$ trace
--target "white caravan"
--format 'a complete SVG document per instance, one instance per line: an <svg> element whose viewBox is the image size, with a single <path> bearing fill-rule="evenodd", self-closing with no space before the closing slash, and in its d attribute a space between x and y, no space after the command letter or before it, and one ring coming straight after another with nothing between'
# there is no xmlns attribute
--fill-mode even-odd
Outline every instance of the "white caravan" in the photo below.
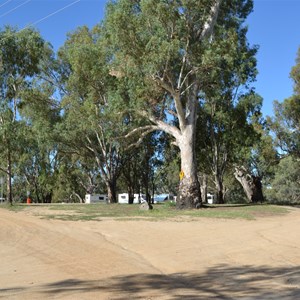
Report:
<svg viewBox="0 0 300 300"><path fill-rule="evenodd" d="M85 197L85 203L89 204L94 203L106 202L108 200L108 196L104 194L86 194Z"/></svg>

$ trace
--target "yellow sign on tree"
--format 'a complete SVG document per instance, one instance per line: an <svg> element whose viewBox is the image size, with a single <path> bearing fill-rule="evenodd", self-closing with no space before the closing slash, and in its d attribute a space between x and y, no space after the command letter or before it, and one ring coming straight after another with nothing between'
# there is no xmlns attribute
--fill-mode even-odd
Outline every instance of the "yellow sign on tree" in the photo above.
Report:
<svg viewBox="0 0 300 300"><path fill-rule="evenodd" d="M181 180L182 180L184 176L184 172L181 170L179 175L180 179Z"/></svg>

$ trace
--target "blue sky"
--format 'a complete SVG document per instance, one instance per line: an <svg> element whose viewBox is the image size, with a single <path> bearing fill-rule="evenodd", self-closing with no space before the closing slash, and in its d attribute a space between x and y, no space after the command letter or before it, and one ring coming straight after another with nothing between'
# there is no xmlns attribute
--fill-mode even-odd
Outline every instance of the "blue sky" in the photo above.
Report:
<svg viewBox="0 0 300 300"><path fill-rule="evenodd" d="M254 10L247 20L249 30L248 33L248 39L250 43L259 45L259 50L257 55L258 65L258 73L257 80L255 84L256 90L264 99L264 103L263 110L264 114L273 115L273 101L276 100L282 101L292 95L293 91L293 82L289 76L291 69L296 63L296 58L298 50L300 46L300 20L299 16L300 8L300 0L254 0Z"/></svg>
<svg viewBox="0 0 300 300"><path fill-rule="evenodd" d="M300 0L254 0L254 12L248 17L247 22L249 29L248 37L251 45L255 44L259 46L259 50L257 56L259 73L255 84L256 90L264 99L263 111L264 115L272 115L272 103L275 99L281 101L293 94L293 83L289 77L290 69L295 65L295 61L300 42L300 20L299 16L300 8ZM57 49L64 43L67 33L72 31L79 26L86 25L91 27L99 22L104 17L106 0L0 0L0 28L7 24L16 26L20 29L32 24L39 30L44 38L48 41Z"/></svg>

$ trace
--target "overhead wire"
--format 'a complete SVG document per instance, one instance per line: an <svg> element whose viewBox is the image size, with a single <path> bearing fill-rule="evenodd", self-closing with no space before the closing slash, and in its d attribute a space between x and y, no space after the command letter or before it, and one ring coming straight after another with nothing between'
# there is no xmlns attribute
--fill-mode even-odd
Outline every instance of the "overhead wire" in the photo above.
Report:
<svg viewBox="0 0 300 300"><path fill-rule="evenodd" d="M43 21L64 10L81 1L82 0L75 0L75 1L55 11L40 19L32 23L31 23L27 26L20 30L20 31L25 29L31 26L36 25Z"/></svg>
<svg viewBox="0 0 300 300"><path fill-rule="evenodd" d="M26 1L17 6L10 10L6 12L1 15L0 14L0 18L5 16L21 7L31 1L33 0L26 0ZM7 3L10 1L6 1L8 2L5 2L2 6Z"/></svg>
<svg viewBox="0 0 300 300"><path fill-rule="evenodd" d="M8 3L12 1L13 0L9 0L4 3L0 5L0 8L7 4Z"/></svg>

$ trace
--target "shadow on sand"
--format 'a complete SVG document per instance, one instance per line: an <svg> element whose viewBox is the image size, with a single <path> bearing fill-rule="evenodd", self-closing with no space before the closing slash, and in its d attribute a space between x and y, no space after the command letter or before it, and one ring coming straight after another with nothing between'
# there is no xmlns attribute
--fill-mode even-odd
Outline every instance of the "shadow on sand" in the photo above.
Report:
<svg viewBox="0 0 300 300"><path fill-rule="evenodd" d="M177 300L186 299L192 300L199 299L211 299L209 298L221 299L300 299L300 267L273 268L265 267L253 267L249 266L239 267L233 267L225 265L221 265L212 268L201 274L193 273L177 273L168 275L158 274L138 274L121 276L98 280L86 281L72 279L50 283L33 287L14 287L10 289L0 289L0 296L13 294L14 296L32 292L38 294L43 295L43 298L52 297L58 298L70 295L78 295L74 298L83 299L85 293L99 294L99 300L101 294L110 295L109 299L160 299L160 294L165 299L173 299Z"/></svg>

